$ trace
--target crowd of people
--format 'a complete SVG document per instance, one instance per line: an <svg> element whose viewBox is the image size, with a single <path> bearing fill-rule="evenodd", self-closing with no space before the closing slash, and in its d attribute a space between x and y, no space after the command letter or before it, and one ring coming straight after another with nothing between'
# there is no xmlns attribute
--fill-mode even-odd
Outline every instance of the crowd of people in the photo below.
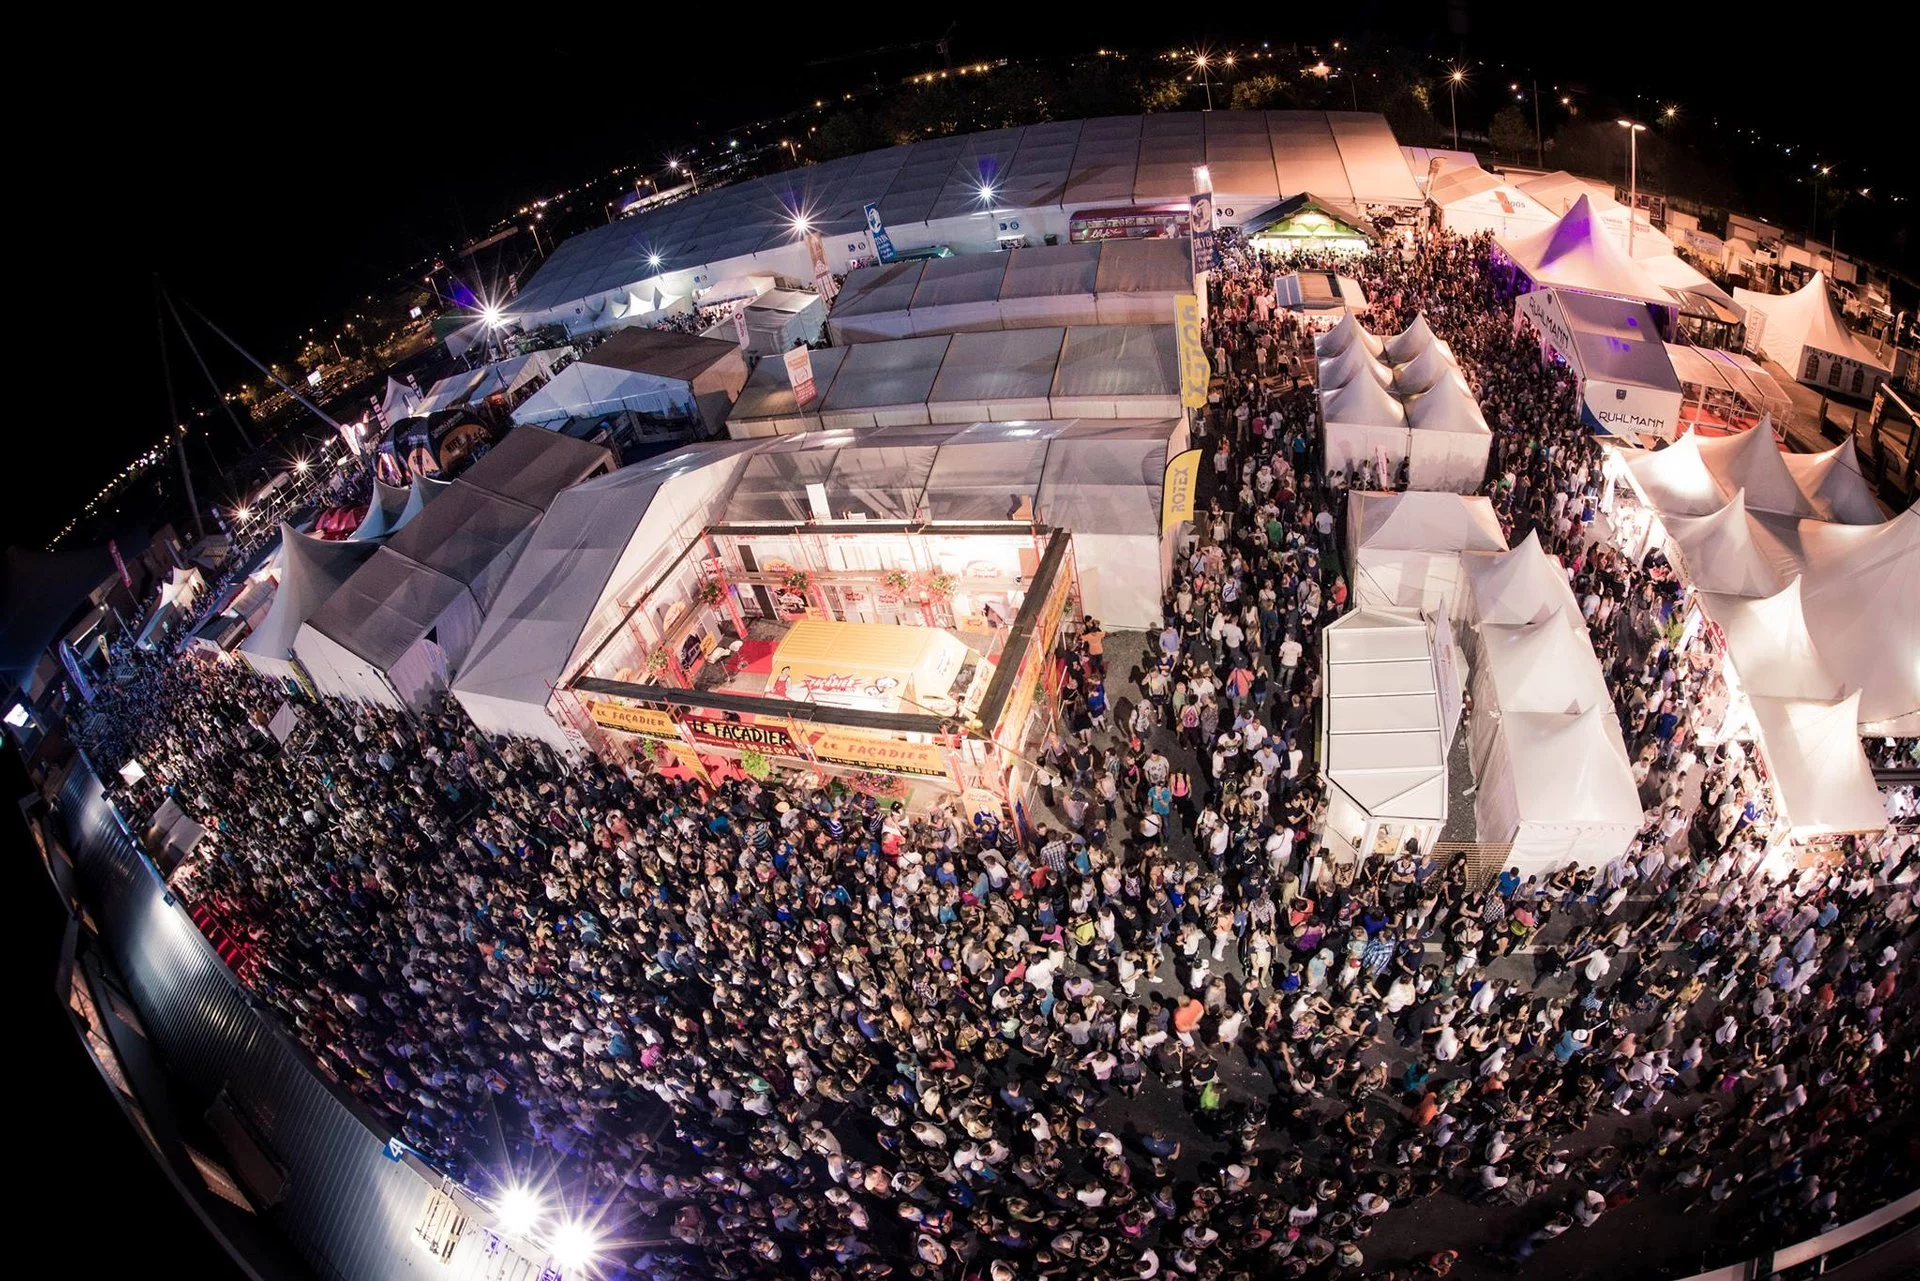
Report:
<svg viewBox="0 0 1920 1281"><path fill-rule="evenodd" d="M630 762L562 759L538 742L484 738L450 705L418 716L306 700L284 746L266 728L287 694L231 666L156 658L106 696L91 747L105 776L136 751L147 776L113 788L125 813L145 816L168 794L210 830L173 883L255 949L249 978L323 1067L387 1119L402 1139L482 1193L548 1178L603 1219L606 1272L664 1277L1194 1277L1435 1278L1474 1264L1458 1206L1504 1207L1494 1259L1518 1263L1648 1193L1709 1213L1723 1247L1757 1247L1818 1233L1914 1185L1916 860L1910 837L1851 843L1793 868L1765 855L1770 827L1752 761L1692 733L1715 696L1708 663L1670 627L1679 584L1608 546L1591 511L1598 469L1563 384L1511 335L1481 243L1436 236L1353 263L1383 333L1421 311L1460 356L1498 438L1488 489L1510 530L1561 556L1592 627L1648 804L1642 837L1612 864L1493 875L1415 845L1362 861L1326 848L1315 746L1319 630L1347 607L1343 485L1321 482L1306 328L1271 305L1272 264L1226 236L1208 322L1219 378L1194 440L1206 453L1201 516L1166 589L1164 626L1136 657L1086 618L1062 642L1063 711L1037 762L1042 818L1024 832L1007 813L906 812L807 774L700 786Z"/></svg>

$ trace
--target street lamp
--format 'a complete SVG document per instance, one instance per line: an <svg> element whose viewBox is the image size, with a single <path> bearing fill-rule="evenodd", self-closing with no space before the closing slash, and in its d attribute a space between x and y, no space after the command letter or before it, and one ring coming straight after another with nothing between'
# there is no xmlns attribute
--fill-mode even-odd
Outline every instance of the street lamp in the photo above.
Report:
<svg viewBox="0 0 1920 1281"><path fill-rule="evenodd" d="M1194 62L1195 69L1201 74L1206 95L1206 110L1210 112L1212 108L1210 82L1207 75L1210 64L1210 57L1203 52L1196 55Z"/></svg>
<svg viewBox="0 0 1920 1281"><path fill-rule="evenodd" d="M1813 190L1813 199L1808 236L1809 246L1814 241L1817 224L1817 216L1820 181L1831 173L1831 165L1816 165L1814 169Z"/></svg>
<svg viewBox="0 0 1920 1281"><path fill-rule="evenodd" d="M1452 116L1453 144L1454 149L1458 150L1460 146L1457 111L1456 91L1458 86L1464 83L1465 74L1463 69L1456 67L1451 70L1448 80L1450 107Z"/></svg>
<svg viewBox="0 0 1920 1281"><path fill-rule="evenodd" d="M1646 125L1622 117L1616 123L1628 132L1629 142L1629 214L1627 247L1629 259L1632 257L1637 203L1637 134L1646 130Z"/></svg>

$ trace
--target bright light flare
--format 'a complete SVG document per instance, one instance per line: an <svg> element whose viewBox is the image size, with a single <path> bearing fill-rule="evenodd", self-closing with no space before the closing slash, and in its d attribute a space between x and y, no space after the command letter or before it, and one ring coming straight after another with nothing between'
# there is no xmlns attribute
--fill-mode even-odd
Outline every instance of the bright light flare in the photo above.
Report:
<svg viewBox="0 0 1920 1281"><path fill-rule="evenodd" d="M655 269L659 268L662 262L661 256L657 253L649 253L647 256L647 261L649 268Z"/></svg>
<svg viewBox="0 0 1920 1281"><path fill-rule="evenodd" d="M309 470L310 464L309 460L305 458L299 458L294 464L294 468L296 472L303 475Z"/></svg>
<svg viewBox="0 0 1920 1281"><path fill-rule="evenodd" d="M538 1197L531 1189L517 1185L505 1189L500 1195L495 1206L498 1228L503 1235L525 1238L534 1232L543 1216L543 1207Z"/></svg>
<svg viewBox="0 0 1920 1281"><path fill-rule="evenodd" d="M562 1273L569 1278L582 1275L594 1266L602 1252L602 1243L592 1228L578 1221L570 1221L561 1224L555 1229L549 1242L549 1251L552 1261Z"/></svg>
<svg viewBox="0 0 1920 1281"><path fill-rule="evenodd" d="M992 183L982 183L978 188L978 198L984 203L989 203L995 198L996 190Z"/></svg>
<svg viewBox="0 0 1920 1281"><path fill-rule="evenodd" d="M489 303L482 306L481 313L482 322L490 328L496 328L502 323L504 316L500 308L496 305Z"/></svg>
<svg viewBox="0 0 1920 1281"><path fill-rule="evenodd" d="M795 233L803 235L811 230L811 220L803 213L792 215L791 226Z"/></svg>

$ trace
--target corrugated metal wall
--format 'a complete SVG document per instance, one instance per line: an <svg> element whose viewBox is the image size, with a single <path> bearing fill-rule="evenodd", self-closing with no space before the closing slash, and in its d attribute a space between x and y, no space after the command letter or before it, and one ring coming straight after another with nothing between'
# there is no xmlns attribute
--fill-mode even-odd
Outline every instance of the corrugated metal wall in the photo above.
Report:
<svg viewBox="0 0 1920 1281"><path fill-rule="evenodd" d="M224 1087L289 1173L285 1196L268 1214L322 1277L354 1281L446 1275L443 1269L412 1239L431 1186L417 1171L386 1156L385 1138L319 1074L268 1012L250 1007L246 994L182 908L167 903L163 884L116 817L91 769L74 768L61 793L61 813L70 849L86 882L88 901L159 1053L171 1071L183 1109L204 1110Z"/></svg>

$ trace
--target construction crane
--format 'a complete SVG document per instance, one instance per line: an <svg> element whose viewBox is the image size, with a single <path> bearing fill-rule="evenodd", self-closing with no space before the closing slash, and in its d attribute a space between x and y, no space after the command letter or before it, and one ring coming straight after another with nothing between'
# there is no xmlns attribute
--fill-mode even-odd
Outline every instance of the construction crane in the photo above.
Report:
<svg viewBox="0 0 1920 1281"><path fill-rule="evenodd" d="M957 24L956 19L938 39L917 41L850 53L838 54L808 62L808 67L820 67L838 63L918 50L930 47L937 49L948 71L954 68L950 51L950 37Z"/></svg>

